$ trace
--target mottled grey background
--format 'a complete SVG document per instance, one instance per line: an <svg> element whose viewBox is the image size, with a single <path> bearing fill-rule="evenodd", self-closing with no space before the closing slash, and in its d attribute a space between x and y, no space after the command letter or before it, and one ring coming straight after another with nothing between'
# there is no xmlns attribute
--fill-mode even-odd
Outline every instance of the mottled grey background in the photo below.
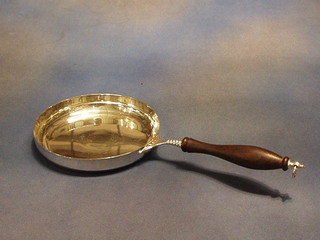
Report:
<svg viewBox="0 0 320 240"><path fill-rule="evenodd" d="M0 175L0 239L77 239L191 239L319 239L320 231L319 186L320 102L320 4L318 0L295 1L277 1L137 0L133 1L83 0L0 0L0 102L1 106ZM163 139L180 138L187 136L214 143L229 144L251 144L261 146L303 162L306 166L293 181L289 172L249 170L206 155L186 154L171 146L158 148L141 161L122 171L100 174L80 174L55 167L42 158L33 145L32 136L33 123L38 114L50 105L65 98L82 94L99 92L128 95L143 100L157 111L161 120L161 134Z"/></svg>

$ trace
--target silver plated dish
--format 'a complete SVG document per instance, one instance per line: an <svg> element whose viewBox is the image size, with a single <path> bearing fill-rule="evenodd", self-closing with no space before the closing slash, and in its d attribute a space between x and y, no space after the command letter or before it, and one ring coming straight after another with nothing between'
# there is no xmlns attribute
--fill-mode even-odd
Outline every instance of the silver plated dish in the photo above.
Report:
<svg viewBox="0 0 320 240"><path fill-rule="evenodd" d="M157 114L150 106L135 98L114 94L88 94L67 99L53 105L40 114L34 123L33 133L36 146L45 157L56 164L67 168L86 171L98 171L114 169L126 166L140 159L147 152L157 146L167 144L179 147L186 152L202 153L209 154L248 168L265 170L281 168L286 171L289 167L293 167L295 175L298 168L304 166L298 162L293 162L287 157L282 157L270 151L256 146L238 145L218 145L201 142L191 138L185 138L181 140L170 140L162 141L159 136L160 122Z"/></svg>

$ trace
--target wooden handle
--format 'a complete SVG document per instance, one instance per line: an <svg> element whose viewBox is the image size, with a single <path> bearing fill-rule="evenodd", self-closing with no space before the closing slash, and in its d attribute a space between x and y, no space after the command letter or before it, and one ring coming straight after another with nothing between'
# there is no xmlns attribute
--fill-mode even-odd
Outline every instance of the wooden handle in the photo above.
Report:
<svg viewBox="0 0 320 240"><path fill-rule="evenodd" d="M265 149L259 147L246 145L218 145L210 144L198 141L194 139L185 137L182 141L181 147L184 152L199 153L203 153L212 155L226 160L233 163L247 168L265 170L282 168L284 170L288 170L288 161L291 160L287 157L282 157L275 153Z"/></svg>

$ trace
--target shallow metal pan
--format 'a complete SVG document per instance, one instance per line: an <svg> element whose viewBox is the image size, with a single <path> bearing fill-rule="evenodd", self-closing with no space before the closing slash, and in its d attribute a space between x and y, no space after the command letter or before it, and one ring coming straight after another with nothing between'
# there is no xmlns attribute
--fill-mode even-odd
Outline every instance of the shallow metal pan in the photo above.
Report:
<svg viewBox="0 0 320 240"><path fill-rule="evenodd" d="M126 96L111 94L89 94L66 99L51 106L40 115L35 122L33 132L36 145L40 152L49 160L61 166L72 169L87 171L99 171L119 168L130 164L141 158L146 152L159 145L168 144L180 147L183 151L209 154L248 168L257 169L274 169L281 168L286 171L290 167L294 167L294 176L298 167L304 167L298 162L293 162L287 157L282 157L277 154L265 149L253 146L239 145L217 145L205 143L189 138L181 140L172 140L162 141L159 137L160 122L158 116L152 108L139 100Z"/></svg>

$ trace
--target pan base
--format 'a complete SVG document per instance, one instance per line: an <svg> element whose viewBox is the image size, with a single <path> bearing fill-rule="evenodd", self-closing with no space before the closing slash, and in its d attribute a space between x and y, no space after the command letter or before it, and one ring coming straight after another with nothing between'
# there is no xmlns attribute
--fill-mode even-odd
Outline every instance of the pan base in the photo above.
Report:
<svg viewBox="0 0 320 240"><path fill-rule="evenodd" d="M52 114L46 121L42 130L41 142L44 148L52 152L66 157L75 158L91 159L112 157L139 150L147 144L148 140L152 134L153 125L150 125L150 120L146 114L123 104L114 104L103 102L96 102L94 103L89 103L76 106L70 110L70 108L64 108Z"/></svg>
<svg viewBox="0 0 320 240"><path fill-rule="evenodd" d="M46 137L47 148L51 151L64 156L75 158L99 158L108 157L125 154L125 153L135 151L143 147L147 142L148 136L140 131L133 129L129 129L125 127L114 124L102 124L98 126L94 125L87 125L79 128L75 128L57 135L54 134L50 136L48 134Z"/></svg>

